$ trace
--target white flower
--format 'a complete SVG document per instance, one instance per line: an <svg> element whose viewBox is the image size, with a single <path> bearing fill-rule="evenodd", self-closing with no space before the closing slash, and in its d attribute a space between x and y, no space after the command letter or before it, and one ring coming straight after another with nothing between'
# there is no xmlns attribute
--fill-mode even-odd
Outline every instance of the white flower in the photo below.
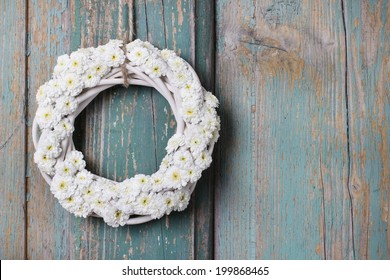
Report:
<svg viewBox="0 0 390 280"><path fill-rule="evenodd" d="M66 91L65 93L72 96L76 96L82 91L83 85L83 84L79 76L73 73L68 73L70 74L66 74L63 79L65 83Z"/></svg>
<svg viewBox="0 0 390 280"><path fill-rule="evenodd" d="M52 101L50 97L48 95L49 90L48 87L47 83L43 84L45 85L40 86L38 90L36 95L36 99L39 105L42 106L48 105L52 103Z"/></svg>
<svg viewBox="0 0 390 280"><path fill-rule="evenodd" d="M174 155L174 165L179 168L184 169L186 169L192 166L193 164L193 159L190 152L188 150L184 149L179 149L181 150L176 151Z"/></svg>
<svg viewBox="0 0 390 280"><path fill-rule="evenodd" d="M150 207L149 212L152 218L154 219L158 219L160 218L166 213L167 209L167 205L165 202L164 197L163 195L158 193L153 196L152 195L152 200L150 204Z"/></svg>
<svg viewBox="0 0 390 280"><path fill-rule="evenodd" d="M124 55L122 50L118 48L113 47L109 47L106 52L105 55L105 61L109 67L117 67L124 62L125 58L125 55Z"/></svg>
<svg viewBox="0 0 390 280"><path fill-rule="evenodd" d="M152 195L150 194L145 193L141 193L138 197L135 204L134 209L135 210L137 214L142 215L149 214L150 207L152 199Z"/></svg>
<svg viewBox="0 0 390 280"><path fill-rule="evenodd" d="M102 196L104 199L108 200L108 201L113 199L114 200L120 197L120 187L118 183L111 182L107 181L103 182L99 182L99 183L101 186L103 191Z"/></svg>
<svg viewBox="0 0 390 280"><path fill-rule="evenodd" d="M197 81L190 81L192 82L185 83L182 89L182 92L187 93L192 95L196 95L199 96L202 95L197 92L201 92L202 88L201 84Z"/></svg>
<svg viewBox="0 0 390 280"><path fill-rule="evenodd" d="M153 59L149 59L147 63L145 65L145 73L151 77L152 78L157 78L166 75L167 67L166 68L166 64L162 59L158 59L157 58Z"/></svg>
<svg viewBox="0 0 390 280"><path fill-rule="evenodd" d="M64 162L58 162L55 167L56 171L56 174L63 176L71 176L75 175L75 174L77 170L72 163L71 163L67 161L62 161Z"/></svg>
<svg viewBox="0 0 390 280"><path fill-rule="evenodd" d="M144 47L153 52L155 52L153 53L160 51L149 42L148 41L144 41L143 44Z"/></svg>
<svg viewBox="0 0 390 280"><path fill-rule="evenodd" d="M143 45L143 41L139 40L141 39L137 39L127 44L126 47L127 51L129 52L135 48L138 47L142 47Z"/></svg>
<svg viewBox="0 0 390 280"><path fill-rule="evenodd" d="M109 225L113 227L117 227L120 225L122 226L126 224L127 220L129 219L129 215L120 210L115 207L106 207L103 214L103 218L105 222Z"/></svg>
<svg viewBox="0 0 390 280"><path fill-rule="evenodd" d="M45 154L50 158L57 158L60 154L62 150L60 146L60 142L58 138L55 134L55 133L50 131L44 135L44 139L42 139L39 143L39 151L40 151Z"/></svg>
<svg viewBox="0 0 390 280"><path fill-rule="evenodd" d="M172 155L168 155L170 154L166 155L162 160L159 168L159 171L163 172L167 170L173 163L173 159Z"/></svg>
<svg viewBox="0 0 390 280"><path fill-rule="evenodd" d="M74 127L73 125L68 118L64 117L66 118L61 119L58 124L54 127L54 131L56 132L58 136L61 140L70 135L74 131Z"/></svg>
<svg viewBox="0 0 390 280"><path fill-rule="evenodd" d="M204 138L196 134L193 134L193 135L186 138L187 146L189 146L191 152L194 157L197 157L200 153L206 149L207 145L207 144Z"/></svg>
<svg viewBox="0 0 390 280"><path fill-rule="evenodd" d="M93 201L89 203L91 203L92 211L101 216L103 216L104 211L108 204L108 201L101 196L96 196L98 197L94 197Z"/></svg>
<svg viewBox="0 0 390 280"><path fill-rule="evenodd" d="M78 207L73 207L75 208L73 212L74 213L76 217L81 217L86 218L91 214L93 213L92 208L90 204L84 201L82 204L80 200Z"/></svg>
<svg viewBox="0 0 390 280"><path fill-rule="evenodd" d="M182 211L187 207L189 202L190 196L189 190L185 189L183 189L176 192L175 191L174 204L174 210L177 211Z"/></svg>
<svg viewBox="0 0 390 280"><path fill-rule="evenodd" d="M202 169L201 169L197 166L193 165L195 166L192 166L188 169L186 170L187 174L188 177L190 182L193 183L197 181L201 178Z"/></svg>
<svg viewBox="0 0 390 280"><path fill-rule="evenodd" d="M72 96L61 96L56 100L56 104L55 108L62 116L70 114L76 111L78 104L77 100Z"/></svg>
<svg viewBox="0 0 390 280"><path fill-rule="evenodd" d="M149 52L146 48L139 46L132 48L131 51L129 51L127 56L129 60L138 66L144 64L148 58L149 56Z"/></svg>
<svg viewBox="0 0 390 280"><path fill-rule="evenodd" d="M50 158L47 154L39 150L38 151L34 153L34 161L38 166L39 169L43 172L49 175L53 175L54 173L54 166L56 162L56 159L54 159Z"/></svg>
<svg viewBox="0 0 390 280"><path fill-rule="evenodd" d="M60 79L53 79L49 81L47 85L48 86L47 89L48 90L47 95L51 98L55 98L63 94L64 91L66 87L65 88L65 83Z"/></svg>
<svg viewBox="0 0 390 280"><path fill-rule="evenodd" d="M75 183L80 186L89 186L93 181L93 177L92 173L88 171L85 169L82 170L76 174Z"/></svg>
<svg viewBox="0 0 390 280"><path fill-rule="evenodd" d="M100 187L99 187L95 184L91 184L89 185L81 186L80 189L81 194L83 199L90 204L94 202L98 198L99 198L101 194L100 190L101 191Z"/></svg>
<svg viewBox="0 0 390 280"><path fill-rule="evenodd" d="M54 68L54 75L58 76L63 73L67 70L70 62L70 59L68 55L66 54L62 55L57 58L57 64Z"/></svg>
<svg viewBox="0 0 390 280"><path fill-rule="evenodd" d="M85 161L82 159L84 158L83 154L79 151L73 150L75 151L69 152L71 153L67 155L66 160L72 164L76 170L80 171L84 169L86 165Z"/></svg>
<svg viewBox="0 0 390 280"><path fill-rule="evenodd" d="M183 59L175 55L170 57L169 58L167 62L169 66L172 70L172 71L181 73L188 70L186 64Z"/></svg>
<svg viewBox="0 0 390 280"><path fill-rule="evenodd" d="M181 113L183 117L184 120L188 122L198 122L200 119L199 111L197 106L190 103L189 104L185 103L183 103L183 107L181 109Z"/></svg>
<svg viewBox="0 0 390 280"><path fill-rule="evenodd" d="M211 143L216 143L218 140L220 136L219 131L219 129L213 131L213 135L211 141Z"/></svg>
<svg viewBox="0 0 390 280"><path fill-rule="evenodd" d="M167 185L168 186L171 188L175 189L179 189L186 185L187 181L186 180L187 177L184 170L182 170L176 167L170 167L167 171L166 175Z"/></svg>
<svg viewBox="0 0 390 280"><path fill-rule="evenodd" d="M218 116L215 114L208 112L202 116L202 121L200 124L202 127L210 131L214 131L215 130L219 127L220 123L220 121L219 116Z"/></svg>
<svg viewBox="0 0 390 280"><path fill-rule="evenodd" d="M209 106L213 108L217 108L219 106L219 102L217 98L210 92L206 91L205 96L204 94L205 98L205 103Z"/></svg>
<svg viewBox="0 0 390 280"><path fill-rule="evenodd" d="M167 49L162 49L160 53L162 58L166 61L171 58L177 57L176 56L176 55L174 51Z"/></svg>
<svg viewBox="0 0 390 280"><path fill-rule="evenodd" d="M172 211L174 207L175 201L175 193L170 191L163 193L163 203L165 204L166 208L166 215L169 215Z"/></svg>
<svg viewBox="0 0 390 280"><path fill-rule="evenodd" d="M53 193L56 198L60 200L65 199L73 195L74 195L77 186L73 181L73 177L71 176L67 176L55 175L51 183L50 188L51 192Z"/></svg>
<svg viewBox="0 0 390 280"><path fill-rule="evenodd" d="M94 64L90 69L91 72L96 75L100 77L102 77L108 73L110 69L106 64L98 62L99 63Z"/></svg>
<svg viewBox="0 0 390 280"><path fill-rule="evenodd" d="M184 145L185 143L185 139L184 135L180 134L174 134L168 141L167 145L166 150L169 154L176 150L180 147Z"/></svg>
<svg viewBox="0 0 390 280"><path fill-rule="evenodd" d="M197 127L198 133L203 136L204 139L206 139L210 140L213 136L213 130L208 129L205 125L204 127Z"/></svg>
<svg viewBox="0 0 390 280"><path fill-rule="evenodd" d="M87 63L87 56L83 52L77 51L75 52L74 52L70 55L69 70L71 72L73 72L77 74L81 74L84 73L88 66Z"/></svg>
<svg viewBox="0 0 390 280"><path fill-rule="evenodd" d="M174 72L172 83L178 88L183 88L187 83L191 83L192 81L192 75L187 71L181 71L177 72Z"/></svg>
<svg viewBox="0 0 390 280"><path fill-rule="evenodd" d="M209 167L212 161L212 159L210 155L206 152L202 152L199 157L195 159L195 164L203 170Z"/></svg>
<svg viewBox="0 0 390 280"><path fill-rule="evenodd" d="M44 106L39 106L36 113L37 121L41 129L46 128L51 128L59 121L60 117L60 115L56 114L52 105L48 105Z"/></svg>
<svg viewBox="0 0 390 280"><path fill-rule="evenodd" d="M165 177L163 172L159 171L155 173L151 176L151 191L156 192L158 192L162 190L165 186Z"/></svg>
<svg viewBox="0 0 390 280"><path fill-rule="evenodd" d="M122 198L126 198L127 201L134 201L141 191L141 185L134 182L135 181L133 177L132 179L127 179L120 183L119 182L119 187L121 195Z"/></svg>
<svg viewBox="0 0 390 280"><path fill-rule="evenodd" d="M63 199L59 200L59 203L67 210L72 213L73 213L79 210L79 209L83 203L83 201L81 197L77 195L71 195Z"/></svg>
<svg viewBox="0 0 390 280"><path fill-rule="evenodd" d="M89 70L83 75L82 79L84 83L84 86L88 88L94 87L98 84L100 80L100 76L96 73L95 69L91 69L93 70Z"/></svg>
<svg viewBox="0 0 390 280"><path fill-rule="evenodd" d="M149 192L151 189L151 183L150 176L147 176L143 174L139 174L135 175L133 183L140 187L140 188L142 192Z"/></svg>

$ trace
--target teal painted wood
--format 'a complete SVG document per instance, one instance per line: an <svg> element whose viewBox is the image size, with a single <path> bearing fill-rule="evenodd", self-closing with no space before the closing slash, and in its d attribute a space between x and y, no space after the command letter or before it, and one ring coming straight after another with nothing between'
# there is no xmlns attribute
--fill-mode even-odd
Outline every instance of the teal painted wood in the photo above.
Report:
<svg viewBox="0 0 390 280"><path fill-rule="evenodd" d="M214 92L215 72L215 26L214 21L215 9L215 5L214 1L203 0L196 1L195 36L195 69L203 86L208 90ZM195 190L195 212L195 259L213 259L214 255L214 210L215 174L215 164L213 163L203 174ZM213 152L213 157L215 161L217 152Z"/></svg>
<svg viewBox="0 0 390 280"><path fill-rule="evenodd" d="M211 231L211 220L205 219L200 228L194 226L195 220L194 202L190 205L188 210L181 213L172 213L169 217L142 225L113 229L107 226L99 219L77 219L65 212L51 196L34 166L29 185L43 185L40 189L31 189L32 197L36 200L30 202L29 215L29 258L133 259L174 259L211 258L212 247L201 245L195 248L195 235ZM74 137L76 144L85 154L88 168L92 171L112 179L120 180L138 173L151 173L156 170L163 156L167 140L173 134L175 127L174 118L167 103L155 90L139 87L131 87L127 89L117 87L100 95L77 120L77 132ZM124 38L124 30L130 29L131 11L132 1L86 2L70 1L63 6L52 3L39 7L33 2L30 9L34 18L31 25L32 33L32 43L37 49L32 59L42 60L40 52L54 58L62 53L77 49L81 45L96 45L104 43L110 38ZM199 52L204 59L212 60L212 52L207 52L200 46L195 50L195 2L191 1L134 1L134 25L137 38L148 40L160 48L168 47L175 50L184 58L194 65L195 52ZM53 68L52 61L42 67L43 62L37 61L37 66L31 69L31 76L38 75L41 81L47 78ZM57 48L46 51L47 41L53 43L53 39L62 38L63 42ZM205 24L213 18L200 15L199 19ZM39 207L44 201L50 201L44 211ZM46 226L45 222L56 219L56 224ZM43 82L39 81L30 86L35 89ZM213 208L206 208L199 212L203 215ZM46 242L42 241L46 235L51 235ZM65 22L58 30L58 22ZM36 73L44 67L44 73ZM206 236L207 246L211 239ZM35 102L31 97L31 106ZM206 203L210 196L206 194ZM209 74L214 71L208 68ZM122 12L120 16L120 4ZM205 67L199 62L199 66Z"/></svg>
<svg viewBox="0 0 390 280"><path fill-rule="evenodd" d="M230 1L218 0L217 5L217 92L221 102L222 130L220 148L216 200L216 232L215 257L221 259L304 259L353 258L350 200L347 187L348 175L348 155L347 116L345 92L345 49L341 2L337 1Z"/></svg>
<svg viewBox="0 0 390 280"><path fill-rule="evenodd" d="M347 85L349 112L350 134L350 181L349 185L352 199L353 211L353 236L356 259L390 259L390 232L389 227L390 217L389 213L390 197L390 154L389 149L390 129L389 98L390 88L389 77L390 69L390 44L390 6L388 1L360 1L356 3L344 1L348 54L348 81Z"/></svg>
<svg viewBox="0 0 390 280"><path fill-rule="evenodd" d="M389 123L389 22L390 10L388 1L280 1L218 0L215 9L213 1L174 0L46 1L29 0L28 5L23 1L0 1L4 21L0 25L2 61L1 66L0 117L0 168L5 175L0 178L0 259L11 259L206 259L214 257L220 259L318 259L389 259L390 252L389 209L390 202ZM117 229L108 228L100 219L78 219L69 214L56 202L34 164L30 125L36 108L35 93L38 86L49 79L57 56L82 46L103 44L110 38L123 37L124 31L133 27L138 38L148 40L162 48L167 47L175 49L195 67L206 89L213 90L216 80L216 93L221 101L222 135L214 156L216 164L204 174L188 210L142 225ZM163 155L166 142L176 126L167 104L154 90L140 87L121 88L117 87L100 95L77 121L76 143L85 153L90 170L113 179L121 180L138 172L152 173L156 169ZM215 219L213 214L214 180L217 187L215 197ZM216 48L216 67L214 80L214 48ZM28 23L22 11L28 7ZM218 18L214 27L214 9ZM214 31L218 42L214 46Z"/></svg>
<svg viewBox="0 0 390 280"><path fill-rule="evenodd" d="M26 160L25 137L26 128L25 123L26 98L25 91L26 66L25 61L25 55L26 21L24 16L26 7L24 1L0 1L1 20L0 29L0 55L1 59L0 68L0 186L0 259L23 259L25 255L25 161Z"/></svg>
<svg viewBox="0 0 390 280"><path fill-rule="evenodd" d="M34 150L31 137L31 124L37 108L35 98L36 91L40 85L49 80L57 57L69 50L69 41L70 27L77 18L72 16L67 1L45 1L31 0L28 4L28 50L29 54L28 61L28 113L27 117L29 126L28 133L27 193L27 259L62 259L71 258L69 247L71 236L70 230L73 226L73 218L67 213L62 208L53 197L46 183L43 179L33 161Z"/></svg>

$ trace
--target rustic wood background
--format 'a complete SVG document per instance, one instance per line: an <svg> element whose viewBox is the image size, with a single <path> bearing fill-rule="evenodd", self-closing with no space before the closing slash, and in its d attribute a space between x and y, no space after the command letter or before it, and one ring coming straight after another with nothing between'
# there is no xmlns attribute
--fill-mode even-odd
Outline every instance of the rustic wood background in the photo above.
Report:
<svg viewBox="0 0 390 280"><path fill-rule="evenodd" d="M389 150L390 128L390 10L389 1L315 0L105 0L0 0L0 119L0 259L328 259L390 259L390 173ZM35 92L40 85L50 78L57 56L75 50L80 46L97 46L112 38L123 38L125 30L134 30L135 37L149 41L161 48L167 47L175 50L195 67L205 87L215 92L221 103L222 133L214 158L214 164L204 175L187 210L146 224L112 229L96 218L78 219L67 213L54 199L32 160L34 151L31 138L31 123L36 109ZM89 169L112 179L121 180L138 172L153 173L164 154L164 148L175 127L174 119L165 100L151 89L138 87L117 88L101 94L77 121L76 145L85 153Z"/></svg>

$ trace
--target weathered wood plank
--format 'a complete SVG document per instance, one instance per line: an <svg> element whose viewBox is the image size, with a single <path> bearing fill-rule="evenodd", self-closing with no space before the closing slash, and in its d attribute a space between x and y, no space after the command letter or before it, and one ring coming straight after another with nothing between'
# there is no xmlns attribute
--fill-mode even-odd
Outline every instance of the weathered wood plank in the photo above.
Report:
<svg viewBox="0 0 390 280"><path fill-rule="evenodd" d="M31 137L31 124L37 108L35 98L36 91L40 85L50 79L53 68L59 55L69 51L69 34L71 22L70 21L72 12L69 8L68 1L46 1L30 0L28 4L28 15L29 19L28 28L29 37L28 78L28 121L29 125L28 136L28 155L27 190L28 194L27 213L27 259L65 259L70 258L68 247L70 240L71 224L72 218L58 203L52 195L46 183L42 178L36 166L33 161L34 150ZM78 19L73 16L73 20Z"/></svg>
<svg viewBox="0 0 390 280"><path fill-rule="evenodd" d="M214 255L214 210L215 174L215 163L210 168L203 172L202 177L197 184L193 198L195 197L195 259L213 259ZM215 8L215 2L206 0L196 1L195 38L195 69L204 87L208 90L214 92L215 75L215 26L214 22ZM218 152L214 152L214 161Z"/></svg>
<svg viewBox="0 0 390 280"><path fill-rule="evenodd" d="M40 178L36 168L32 167L31 176L29 180L31 195L29 206L29 258L43 258L120 259L191 259L197 256L201 258L210 258L212 248L201 246L195 250L194 202L185 212L172 214L167 218L142 225L113 229L105 225L101 220L92 218L87 220L73 218L62 209L51 195L47 187ZM175 129L175 123L167 102L153 90L139 87L132 87L125 89L119 87L104 93L95 100L77 120L76 144L85 154L88 168L92 171L112 179L121 180L136 173L151 173L155 171L163 156L166 142ZM129 28L131 16L131 1L112 0L103 2L74 0L61 3L48 2L39 7L34 0L29 6L32 20L30 25L32 42L35 50L31 56L30 87L34 91L44 80L48 79L56 57L62 53L77 49L81 45L96 45L107 42L109 38L123 37L124 31ZM151 1L134 1L135 25L136 37L148 40L162 48L166 47L174 49L194 65L195 52L200 52L204 59L212 60L211 55L203 54L205 50L200 46L195 50L195 2L187 0L179 1ZM201 232L209 232L211 219L203 223ZM54 57L46 62L44 56ZM31 96L31 109L35 101ZM201 19L213 20L200 15ZM203 209L201 215L209 210ZM198 66L205 66L199 61ZM45 210L40 206L46 204ZM200 252L203 248L209 251ZM209 193L205 198L210 199Z"/></svg>
<svg viewBox="0 0 390 280"><path fill-rule="evenodd" d="M357 2L343 1L345 18L348 50L347 54L348 60L348 98L350 153L350 176L349 185L353 208L352 216L353 220L353 235L355 258L360 259L390 259L390 231L389 227L390 217L389 211L390 201L390 154L389 150L390 128L389 100L390 86L389 80L390 66L390 8L389 1L361 1Z"/></svg>
<svg viewBox="0 0 390 280"><path fill-rule="evenodd" d="M217 180L216 207L216 258L233 259L258 258L295 259L352 258L350 203L347 186L348 170L348 156L347 121L345 91L345 48L341 1L238 1L218 0L217 5L217 92L221 102L222 128Z"/></svg>
<svg viewBox="0 0 390 280"><path fill-rule="evenodd" d="M0 5L0 55L1 59L0 68L0 172L0 259L23 259L25 255L25 239L26 235L25 224L25 188L26 128L25 123L26 97L25 93L26 77L26 39L26 21L25 14L26 6L23 0L13 1L1 0Z"/></svg>

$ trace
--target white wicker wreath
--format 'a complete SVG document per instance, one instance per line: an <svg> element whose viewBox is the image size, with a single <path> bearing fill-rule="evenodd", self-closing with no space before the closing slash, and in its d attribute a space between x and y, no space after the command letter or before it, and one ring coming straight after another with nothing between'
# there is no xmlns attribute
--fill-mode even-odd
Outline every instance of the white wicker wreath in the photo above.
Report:
<svg viewBox="0 0 390 280"><path fill-rule="evenodd" d="M216 97L202 87L196 74L189 64L170 50L159 50L148 42L136 40L124 46L121 40L111 40L108 44L92 48L80 49L72 54L59 56L54 71L53 78L38 89L36 98L38 107L33 124L33 141L35 148L34 161L38 166L51 191L65 209L81 217L93 216L102 217L107 224L114 227L130 224L137 224L160 218L174 210L179 212L187 207L192 192L203 171L210 165L213 148L219 136L220 121L216 111L218 104ZM102 91L119 84L148 86L154 88L162 94L170 104L177 123L176 133L169 139L166 149L167 153L162 162L158 171L151 175L138 174L119 183L93 174L86 170L82 152L76 150L72 138L75 119L88 104Z"/></svg>

